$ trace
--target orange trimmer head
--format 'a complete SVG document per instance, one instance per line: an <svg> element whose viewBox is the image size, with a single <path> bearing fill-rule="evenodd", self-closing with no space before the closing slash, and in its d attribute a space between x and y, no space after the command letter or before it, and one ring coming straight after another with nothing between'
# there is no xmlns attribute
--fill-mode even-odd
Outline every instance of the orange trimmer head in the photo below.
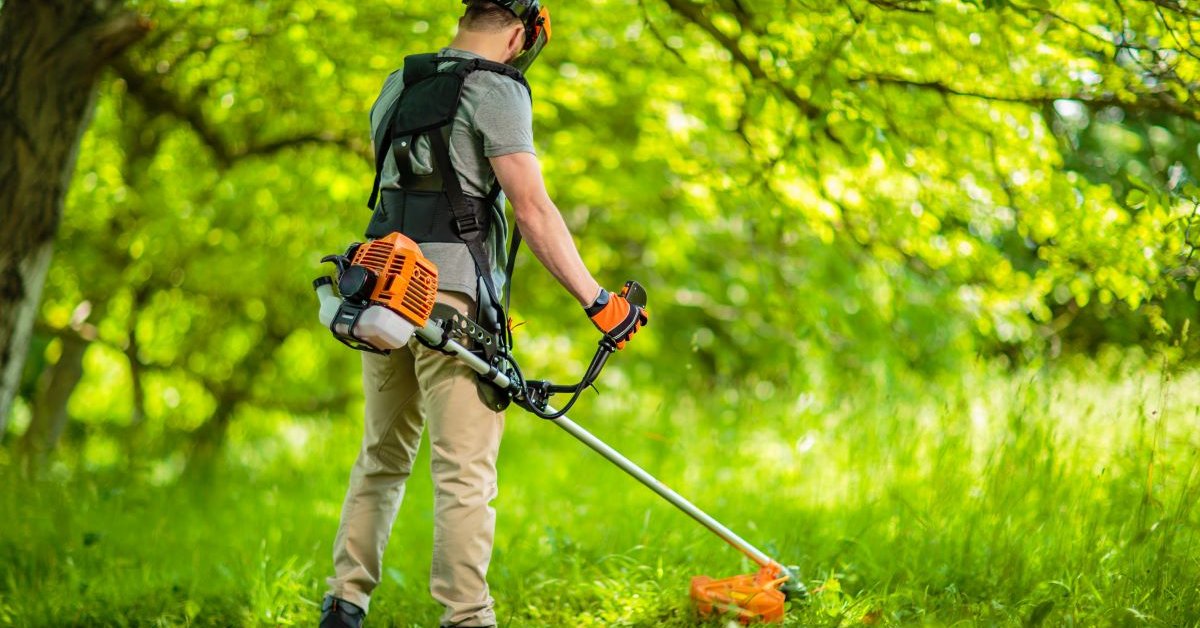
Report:
<svg viewBox="0 0 1200 628"><path fill-rule="evenodd" d="M690 595L702 617L717 614L731 614L744 624L756 622L774 623L781 622L784 618L786 595L780 588L789 578L779 566L773 564L762 567L757 573L736 576L715 580L707 576L696 576L691 580Z"/></svg>

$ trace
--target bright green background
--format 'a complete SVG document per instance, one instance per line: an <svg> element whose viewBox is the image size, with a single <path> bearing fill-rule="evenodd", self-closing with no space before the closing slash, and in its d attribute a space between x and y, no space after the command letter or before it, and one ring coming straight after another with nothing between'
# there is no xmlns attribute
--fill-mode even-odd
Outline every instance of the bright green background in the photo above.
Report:
<svg viewBox="0 0 1200 628"><path fill-rule="evenodd" d="M574 416L782 560L797 563L818 595L795 623L1191 625L1200 615L1196 496L1198 255L1200 13L1172 2L766 2L647 0L554 5L554 41L528 75L535 95L535 137L550 189L590 266L608 287L636 277L649 289L653 323L616 359ZM134 2L157 28L106 76L79 157L14 426L0 452L4 512L18 515L0 530L0 625L312 623L346 476L358 442L357 358L318 327L310 285L320 259L362 234L371 175L366 112L384 78L407 54L441 47L452 37L458 4L294 2ZM733 552L556 430L514 409L504 447L500 533L492 579L504 623L515 625L689 624L687 576L747 571ZM580 371L596 336L573 302L525 252L514 296L518 354L526 372L565 380ZM371 624L431 625L438 611L424 592L429 546L429 479L421 475L401 515ZM94 326L62 443L43 463L24 464L20 439L68 333Z"/></svg>

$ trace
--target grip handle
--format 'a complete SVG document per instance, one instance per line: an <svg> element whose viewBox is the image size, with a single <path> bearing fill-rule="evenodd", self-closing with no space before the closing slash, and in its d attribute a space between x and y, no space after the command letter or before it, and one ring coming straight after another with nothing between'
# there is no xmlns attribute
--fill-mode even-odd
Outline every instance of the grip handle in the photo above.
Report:
<svg viewBox="0 0 1200 628"><path fill-rule="evenodd" d="M620 295L628 300L632 304L645 308L647 304L647 293L643 286L638 281L630 280L625 283Z"/></svg>

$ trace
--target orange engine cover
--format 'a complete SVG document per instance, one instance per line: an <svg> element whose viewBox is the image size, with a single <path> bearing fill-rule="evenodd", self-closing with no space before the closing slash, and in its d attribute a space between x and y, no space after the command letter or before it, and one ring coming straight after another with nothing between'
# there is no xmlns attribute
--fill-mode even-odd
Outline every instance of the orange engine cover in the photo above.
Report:
<svg viewBox="0 0 1200 628"><path fill-rule="evenodd" d="M379 277L371 294L371 300L391 309L418 327L424 326L434 307L438 284L436 266L424 257L416 243L399 232L393 232L385 237L360 245L353 256L352 263L368 268Z"/></svg>
<svg viewBox="0 0 1200 628"><path fill-rule="evenodd" d="M696 576L691 580L690 595L702 616L726 613L734 614L743 625L758 621L769 623L782 622L785 610L785 594L777 588L785 578L779 578L776 570L769 565L756 573L714 580L706 576Z"/></svg>

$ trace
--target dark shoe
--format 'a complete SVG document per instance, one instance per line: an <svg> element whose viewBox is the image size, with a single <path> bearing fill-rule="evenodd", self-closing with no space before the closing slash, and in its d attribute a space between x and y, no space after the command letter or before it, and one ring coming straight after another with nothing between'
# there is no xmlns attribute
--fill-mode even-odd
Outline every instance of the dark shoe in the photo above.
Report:
<svg viewBox="0 0 1200 628"><path fill-rule="evenodd" d="M327 595L324 599L322 605L322 613L319 628L361 628L365 615L365 611L356 605L342 599Z"/></svg>

